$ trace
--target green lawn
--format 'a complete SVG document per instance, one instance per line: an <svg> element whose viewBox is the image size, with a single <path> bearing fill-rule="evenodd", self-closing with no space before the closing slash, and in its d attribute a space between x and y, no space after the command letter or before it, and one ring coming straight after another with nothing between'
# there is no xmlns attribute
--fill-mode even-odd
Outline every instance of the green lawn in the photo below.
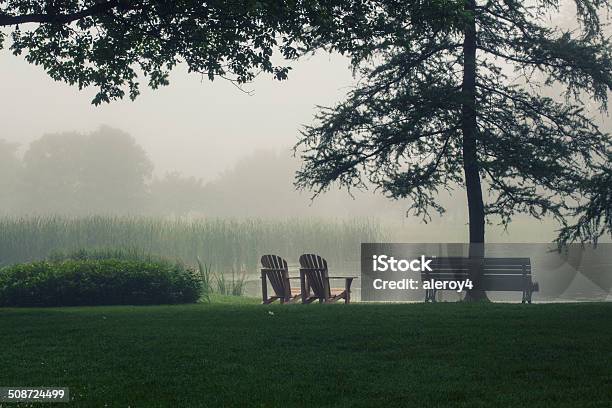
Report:
<svg viewBox="0 0 612 408"><path fill-rule="evenodd" d="M269 407L309 406L371 407L375 406L556 407L612 407L612 304L547 304L543 305L442 303L436 304L261 306L254 300L229 301L217 298L215 304L205 305L138 307L96 307L41 309L0 309L0 386L69 386L74 402L57 406L107 407L191 407L244 406Z"/></svg>

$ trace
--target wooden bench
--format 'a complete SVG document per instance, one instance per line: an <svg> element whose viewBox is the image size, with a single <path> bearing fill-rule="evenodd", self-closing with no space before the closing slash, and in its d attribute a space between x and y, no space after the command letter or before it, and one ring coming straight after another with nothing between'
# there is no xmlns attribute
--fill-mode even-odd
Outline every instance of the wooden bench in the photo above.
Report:
<svg viewBox="0 0 612 408"><path fill-rule="evenodd" d="M422 281L428 280L443 281L459 281L469 279L473 279L474 273L469 271L483 271L479 276L479 287L486 291L522 291L522 303L532 303L532 292L539 292L539 284L532 281L530 258L476 258L454 257L435 257L429 265L432 271L422 271L421 276ZM426 290L425 297L425 302L435 302L437 289Z"/></svg>

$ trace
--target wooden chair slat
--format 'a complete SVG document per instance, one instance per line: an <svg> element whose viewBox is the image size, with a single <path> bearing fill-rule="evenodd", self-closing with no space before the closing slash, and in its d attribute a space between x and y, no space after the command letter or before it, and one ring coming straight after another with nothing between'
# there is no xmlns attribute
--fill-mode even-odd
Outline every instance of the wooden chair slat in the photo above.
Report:
<svg viewBox="0 0 612 408"><path fill-rule="evenodd" d="M273 302L278 299L282 303L289 303L297 300L300 296L295 294L291 287L289 278L287 262L282 257L275 255L263 255L261 258L262 269L261 270L262 292L262 299L264 304L268 304ZM267 295L267 291L268 281L275 294L269 298Z"/></svg>
<svg viewBox="0 0 612 408"><path fill-rule="evenodd" d="M323 258L315 254L304 254L299 257L300 267L300 272L302 279L302 287L304 291L302 294L302 303L309 303L317 299L322 303L334 302L343 299L346 304L350 303L350 288L353 278L349 277L345 278L345 288L338 293L332 293L329 282L330 278L328 272L327 261ZM312 289L313 296L309 296Z"/></svg>

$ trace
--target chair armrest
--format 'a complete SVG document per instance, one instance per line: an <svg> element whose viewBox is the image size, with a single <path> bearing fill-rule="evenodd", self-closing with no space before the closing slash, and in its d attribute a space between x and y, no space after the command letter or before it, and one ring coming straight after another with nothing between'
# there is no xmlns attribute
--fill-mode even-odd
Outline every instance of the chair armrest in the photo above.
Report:
<svg viewBox="0 0 612 408"><path fill-rule="evenodd" d="M350 297L350 292L352 283L354 279L357 279L354 277L344 277L345 281L345 290L346 294L348 297L346 298L347 302L349 301Z"/></svg>

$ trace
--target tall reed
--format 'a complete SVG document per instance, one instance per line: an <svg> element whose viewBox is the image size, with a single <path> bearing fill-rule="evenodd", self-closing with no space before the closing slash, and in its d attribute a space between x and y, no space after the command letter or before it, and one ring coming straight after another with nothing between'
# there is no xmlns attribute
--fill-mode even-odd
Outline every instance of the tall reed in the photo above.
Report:
<svg viewBox="0 0 612 408"><path fill-rule="evenodd" d="M198 269L200 276L202 287L202 299L207 302L210 302L210 295L214 292L213 283L213 277L212 268L210 264L204 263L198 256L197 259Z"/></svg>
<svg viewBox="0 0 612 408"><path fill-rule="evenodd" d="M347 221L332 221L316 219L294 219L274 220L252 219L196 219L190 220L143 217L117 217L95 216L80 218L55 217L0 218L0 265L42 259L58 251L71 252L82 248L108 250L129 248L134 250L182 260L191 265L198 256L206 261L213 270L228 273L232 271L242 271L253 273L257 271L260 255L271 253L281 255L294 264L300 254L309 252L318 253L335 263L359 260L360 243L384 240L383 234L378 224L372 220L358 219Z"/></svg>

